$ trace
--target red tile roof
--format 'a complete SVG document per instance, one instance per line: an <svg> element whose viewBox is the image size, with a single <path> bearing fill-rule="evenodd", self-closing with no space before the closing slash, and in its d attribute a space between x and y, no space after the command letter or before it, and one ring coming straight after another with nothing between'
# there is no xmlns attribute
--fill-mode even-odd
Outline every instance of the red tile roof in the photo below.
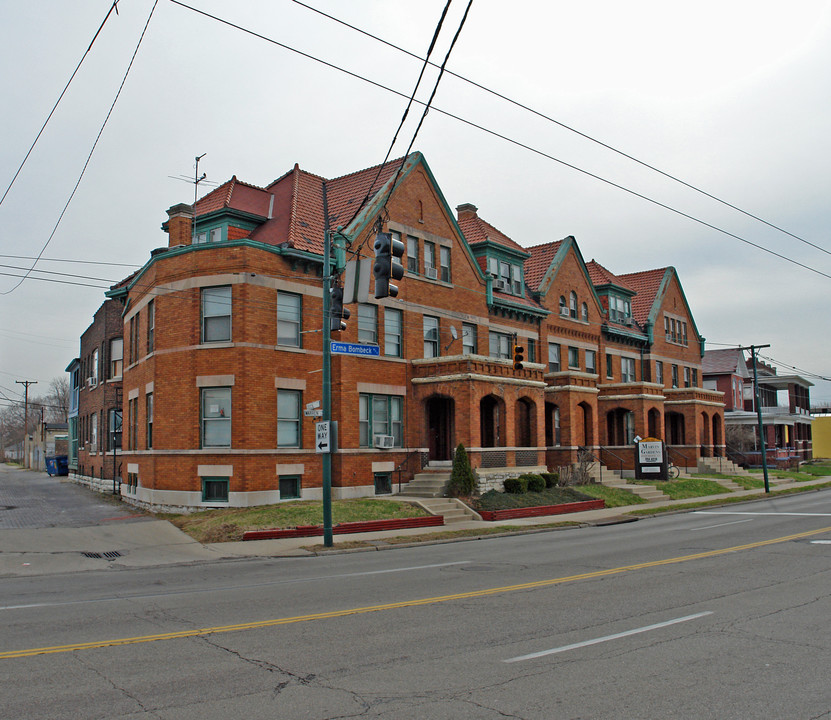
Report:
<svg viewBox="0 0 831 720"><path fill-rule="evenodd" d="M235 175L231 179L197 201L195 213L197 217L222 209L231 208L245 212L266 217L269 209L270 193L264 189L238 180Z"/></svg>
<svg viewBox="0 0 831 720"><path fill-rule="evenodd" d="M459 219L458 223L469 245L473 246L479 243L490 241L495 243L526 254L528 251L492 225L483 220L476 215L468 215Z"/></svg>
<svg viewBox="0 0 831 720"><path fill-rule="evenodd" d="M531 253L531 257L525 261L525 281L527 286L533 291L538 291L545 275L551 265L554 257L561 247L563 240L559 240L541 245L531 247L526 249L527 252Z"/></svg>
<svg viewBox="0 0 831 720"><path fill-rule="evenodd" d="M646 323L663 280L670 268L660 268L652 270L625 274L618 277L626 283L626 285L637 293L631 300L633 317L640 324Z"/></svg>
<svg viewBox="0 0 831 720"><path fill-rule="evenodd" d="M590 262L586 263L587 270L593 285L598 286L612 284L627 290L633 290L626 282L592 259Z"/></svg>

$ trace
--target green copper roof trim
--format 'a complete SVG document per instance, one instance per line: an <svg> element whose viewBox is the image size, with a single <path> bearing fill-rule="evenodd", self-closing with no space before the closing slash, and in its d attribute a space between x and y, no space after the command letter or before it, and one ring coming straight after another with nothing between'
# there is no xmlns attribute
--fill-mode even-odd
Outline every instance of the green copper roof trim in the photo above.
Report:
<svg viewBox="0 0 831 720"><path fill-rule="evenodd" d="M235 240L204 244L178 246L174 248L169 248L152 256L136 274L126 287L104 293L108 297L118 297L133 289L137 283L150 266L159 260L174 257L193 252L207 251L232 247L248 247L261 250L279 255L286 255L303 258L313 262L321 262L321 255L264 243L246 238Z"/></svg>
<svg viewBox="0 0 831 720"><path fill-rule="evenodd" d="M655 296L647 320L657 326L658 317L662 303L671 282L674 277L678 285L682 300L694 332L696 337L703 340L698 330L690 307L676 270L672 265L665 269L665 272Z"/></svg>
<svg viewBox="0 0 831 720"><path fill-rule="evenodd" d="M398 188L416 167L422 166L427 174L431 184L437 195L439 202L456 234L462 248L466 253L474 270L484 285L486 279L473 254L470 247L455 218L426 160L421 152L416 151L406 159L398 176L394 190ZM382 200L393 195L390 191L394 175L375 193L370 201L361 211L348 226L340 231L353 239L359 236L369 227L373 224L383 208Z"/></svg>
<svg viewBox="0 0 831 720"><path fill-rule="evenodd" d="M579 263L580 267L589 287L597 307L600 311L602 316L606 313L589 275L585 262L576 240L573 236L568 236L561 241L561 244L554 256L539 285L539 290L534 293L541 297L547 294L557 275L561 266L569 251L573 248Z"/></svg>

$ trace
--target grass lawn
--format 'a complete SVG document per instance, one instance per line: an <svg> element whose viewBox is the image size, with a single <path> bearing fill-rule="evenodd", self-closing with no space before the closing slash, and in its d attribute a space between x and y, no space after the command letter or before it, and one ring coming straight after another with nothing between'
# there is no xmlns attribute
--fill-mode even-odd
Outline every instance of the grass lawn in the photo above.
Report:
<svg viewBox="0 0 831 720"><path fill-rule="evenodd" d="M619 507L636 504L647 503L645 499L627 490L619 488L606 486L598 483L577 486L580 491L595 498L605 500L606 507Z"/></svg>
<svg viewBox="0 0 831 720"><path fill-rule="evenodd" d="M221 542L241 540L244 532L250 530L289 528L305 525L323 525L322 503L318 501L300 501L295 502L249 508L221 508L180 515L159 514L158 517L169 521L201 543ZM370 498L347 500L333 500L332 505L333 525L344 522L415 517L429 515L421 508L412 504L391 500Z"/></svg>
<svg viewBox="0 0 831 720"><path fill-rule="evenodd" d="M471 503L475 510L496 510L555 505L580 501L591 500L595 497L582 493L582 485L579 489L559 487L549 488L541 492L511 493L505 493L494 490L488 491Z"/></svg>
<svg viewBox="0 0 831 720"><path fill-rule="evenodd" d="M634 481L638 484L649 485L653 485L674 500L679 499L684 499L725 493L730 491L713 480L699 477L655 483L643 481Z"/></svg>
<svg viewBox="0 0 831 720"><path fill-rule="evenodd" d="M764 487L764 480L745 476L739 476L716 473L703 473L694 475L696 478L721 479L729 480L737 484L742 486L743 489L756 489Z"/></svg>

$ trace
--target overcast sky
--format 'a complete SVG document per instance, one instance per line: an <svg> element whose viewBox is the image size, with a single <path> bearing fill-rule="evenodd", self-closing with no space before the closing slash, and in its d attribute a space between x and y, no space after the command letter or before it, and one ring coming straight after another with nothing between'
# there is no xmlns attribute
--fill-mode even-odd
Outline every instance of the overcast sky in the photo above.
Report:
<svg viewBox="0 0 831 720"><path fill-rule="evenodd" d="M428 114L413 148L423 152L451 208L470 201L484 218L525 247L574 234L587 261L593 258L617 274L675 265L699 329L713 349L732 344L771 344L762 354L812 373L830 376L829 341L831 134L831 1L570 2L475 0L447 68L706 191L823 249L816 248L683 187L564 128L445 74L433 105L514 141L509 141L434 111ZM104 27L0 208L0 322L0 398L20 392L16 380L37 380L36 395L78 355L79 338L104 298L102 288L35 280L43 277L107 287L147 260L150 250L168 244L160 226L170 205L193 200L193 185L170 176L192 177L197 154L208 180L218 184L233 176L262 187L294 166L331 178L382 162L407 101L394 94L166 0L159 0L129 75L76 194L36 268L63 275L35 274L10 294L22 271L43 248L65 206L121 83L154 1L122 0ZM0 11L0 196L6 188L110 7L111 0L2 1ZM289 0L191 0L192 6L407 95L418 77L421 63ZM446 0L308 0L309 4L419 55L425 53ZM454 0L432 59L442 62L467 2ZM553 157L695 218L680 215L546 157ZM421 112L412 112L393 154L404 154ZM709 225L770 249L822 274L773 257ZM831 383L817 381L811 401L831 401ZM429 70L418 97L426 101L437 73Z"/></svg>

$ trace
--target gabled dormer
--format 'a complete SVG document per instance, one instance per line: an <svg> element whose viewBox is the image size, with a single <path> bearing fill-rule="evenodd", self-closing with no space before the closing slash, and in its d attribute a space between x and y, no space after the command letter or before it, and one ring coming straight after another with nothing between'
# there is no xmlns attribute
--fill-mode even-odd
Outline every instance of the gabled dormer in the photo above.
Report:
<svg viewBox="0 0 831 720"><path fill-rule="evenodd" d="M526 298L524 269L525 261L531 256L528 252L506 235L479 217L477 206L468 203L457 206L458 223L477 262L485 275L492 278L493 290L498 293L519 298Z"/></svg>
<svg viewBox="0 0 831 720"><path fill-rule="evenodd" d="M607 314L608 322L631 327L635 324L632 308L632 300L636 294L635 290L625 282L592 259L586 266L595 289Z"/></svg>

